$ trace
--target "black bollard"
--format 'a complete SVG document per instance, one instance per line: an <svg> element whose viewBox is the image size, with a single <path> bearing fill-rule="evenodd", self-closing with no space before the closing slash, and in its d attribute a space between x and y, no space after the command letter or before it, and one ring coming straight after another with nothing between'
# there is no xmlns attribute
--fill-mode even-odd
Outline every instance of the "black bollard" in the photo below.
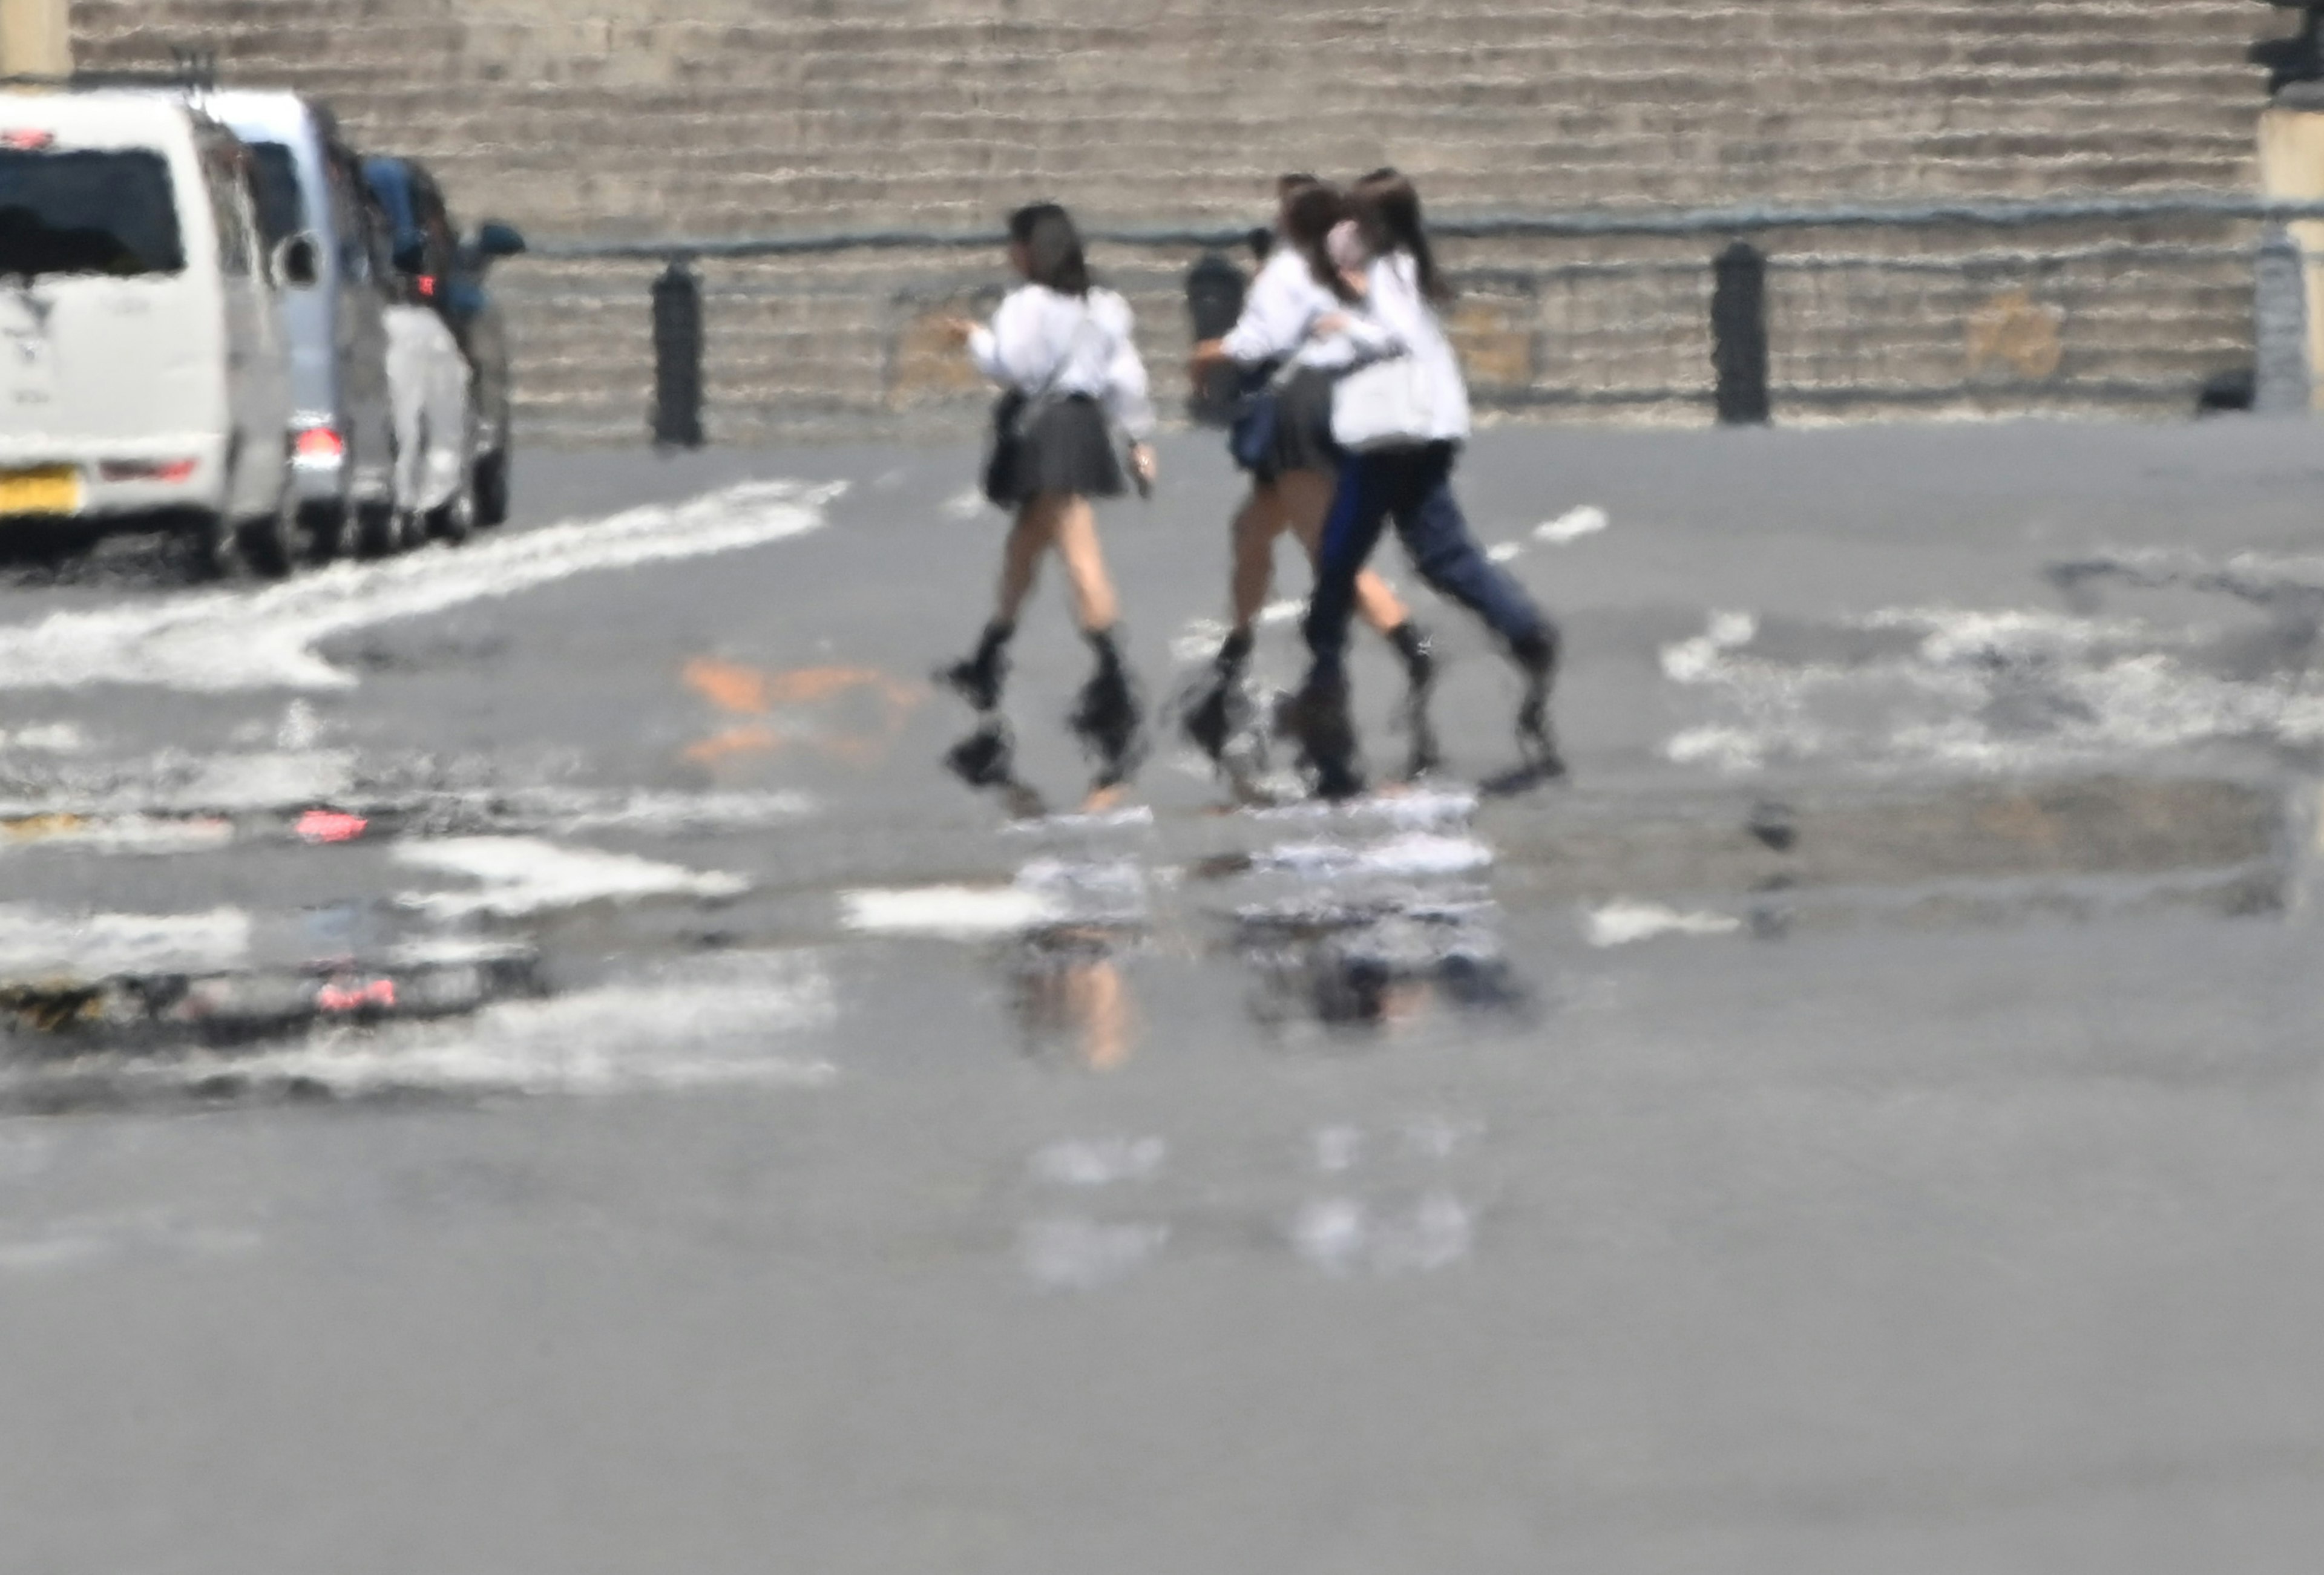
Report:
<svg viewBox="0 0 2324 1575"><path fill-rule="evenodd" d="M1225 336L1240 314L1247 284L1242 272L1222 253L1205 252L1189 269L1185 287L1194 340L1200 343ZM1205 377L1189 398L1188 417L1200 424L1223 426L1233 420L1239 401L1239 382L1234 368L1222 366Z"/></svg>
<svg viewBox="0 0 2324 1575"><path fill-rule="evenodd" d="M1766 424L1770 420L1765 254L1747 243L1737 240L1718 255L1714 262L1714 287L1711 310L1711 357L1715 374L1717 418L1720 424Z"/></svg>
<svg viewBox="0 0 2324 1575"><path fill-rule="evenodd" d="M704 338L700 279L686 258L674 258L650 288L655 384L650 423L656 446L694 448L705 445L702 422Z"/></svg>

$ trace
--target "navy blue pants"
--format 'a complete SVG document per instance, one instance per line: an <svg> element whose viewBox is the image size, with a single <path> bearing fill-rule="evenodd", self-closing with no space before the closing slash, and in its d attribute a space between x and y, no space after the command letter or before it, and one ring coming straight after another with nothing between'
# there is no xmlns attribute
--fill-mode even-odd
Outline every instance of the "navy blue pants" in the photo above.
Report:
<svg viewBox="0 0 2324 1575"><path fill-rule="evenodd" d="M1304 628L1317 675L1337 676L1343 658L1356 578L1377 544L1385 522L1391 519L1415 567L1433 588L1474 612L1509 644L1547 638L1548 623L1520 585L1486 557L1471 536L1449 484L1458 446L1446 442L1418 447L1346 455L1342 462L1332 508L1323 527L1315 584Z"/></svg>

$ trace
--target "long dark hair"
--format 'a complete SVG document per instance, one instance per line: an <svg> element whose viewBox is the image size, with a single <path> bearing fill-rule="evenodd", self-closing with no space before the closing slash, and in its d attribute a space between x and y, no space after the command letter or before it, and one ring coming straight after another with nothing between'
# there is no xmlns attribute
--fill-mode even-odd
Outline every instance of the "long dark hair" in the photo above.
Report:
<svg viewBox="0 0 2324 1575"><path fill-rule="evenodd" d="M1358 299L1328 256L1325 241L1333 227L1351 215L1348 199L1336 187L1315 181L1292 193L1283 206L1285 237L1305 260L1314 279L1342 301L1351 302Z"/></svg>
<svg viewBox="0 0 2324 1575"><path fill-rule="evenodd" d="M1452 291L1437 266L1424 226L1420 198L1411 181L1392 168L1382 168L1357 180L1350 195L1353 216L1374 255L1386 255L1401 249L1415 257L1421 292L1430 301L1441 305L1452 299Z"/></svg>
<svg viewBox="0 0 2324 1575"><path fill-rule="evenodd" d="M1052 201L1024 206L1010 215L1008 226L1011 244L1022 249L1027 276L1032 282L1065 295L1085 296L1093 286L1081 238L1066 209Z"/></svg>

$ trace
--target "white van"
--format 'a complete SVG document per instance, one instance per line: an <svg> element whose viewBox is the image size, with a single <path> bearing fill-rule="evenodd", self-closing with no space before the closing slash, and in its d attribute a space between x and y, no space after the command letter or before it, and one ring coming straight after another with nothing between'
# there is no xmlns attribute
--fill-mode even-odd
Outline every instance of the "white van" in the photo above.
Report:
<svg viewBox="0 0 2324 1575"><path fill-rule="evenodd" d="M296 539L297 494L291 484L290 375L254 207L247 149L226 130L175 97L132 89L0 91L0 530L159 529L187 532L204 567L221 566L231 539L262 571L288 572Z"/></svg>
<svg viewBox="0 0 2324 1575"><path fill-rule="evenodd" d="M384 312L395 287L392 279L376 270L364 207L369 196L357 157L340 139L328 109L287 90L196 90L196 106L230 128L252 151L257 223L271 253L280 256L278 316L291 368L293 468L302 517L323 558L352 539L361 516L384 514L394 508L395 430L390 401Z"/></svg>

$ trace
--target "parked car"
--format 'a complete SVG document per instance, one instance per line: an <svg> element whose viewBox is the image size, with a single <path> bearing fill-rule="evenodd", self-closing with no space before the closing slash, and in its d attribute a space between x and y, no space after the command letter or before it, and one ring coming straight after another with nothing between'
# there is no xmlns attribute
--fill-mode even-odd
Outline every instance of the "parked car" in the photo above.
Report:
<svg viewBox="0 0 2324 1575"><path fill-rule="evenodd" d="M383 316L393 283L376 270L362 207L366 193L356 156L340 140L328 111L289 91L228 90L202 93L199 106L232 129L252 151L258 225L267 244L289 256L276 308L290 361L292 471L301 517L318 558L335 553L366 513L375 520L393 509L394 438L387 376L387 335Z"/></svg>
<svg viewBox="0 0 2324 1575"><path fill-rule="evenodd" d="M393 256L421 292L442 313L475 373L477 432L472 466L478 522L497 523L507 516L512 440L509 352L503 316L486 286L492 262L527 249L523 236L512 226L493 220L482 224L472 240L463 243L436 181L425 166L411 159L374 155L364 161L364 174L393 226Z"/></svg>
<svg viewBox="0 0 2324 1575"><path fill-rule="evenodd" d="M288 572L295 548L297 494L290 482L289 373L271 280L276 270L299 272L300 250L287 244L271 258L262 243L253 201L251 153L226 128L172 96L130 90L0 92L0 532L62 531L78 537L125 527L184 532L202 566L221 566L233 539L263 572Z"/></svg>

